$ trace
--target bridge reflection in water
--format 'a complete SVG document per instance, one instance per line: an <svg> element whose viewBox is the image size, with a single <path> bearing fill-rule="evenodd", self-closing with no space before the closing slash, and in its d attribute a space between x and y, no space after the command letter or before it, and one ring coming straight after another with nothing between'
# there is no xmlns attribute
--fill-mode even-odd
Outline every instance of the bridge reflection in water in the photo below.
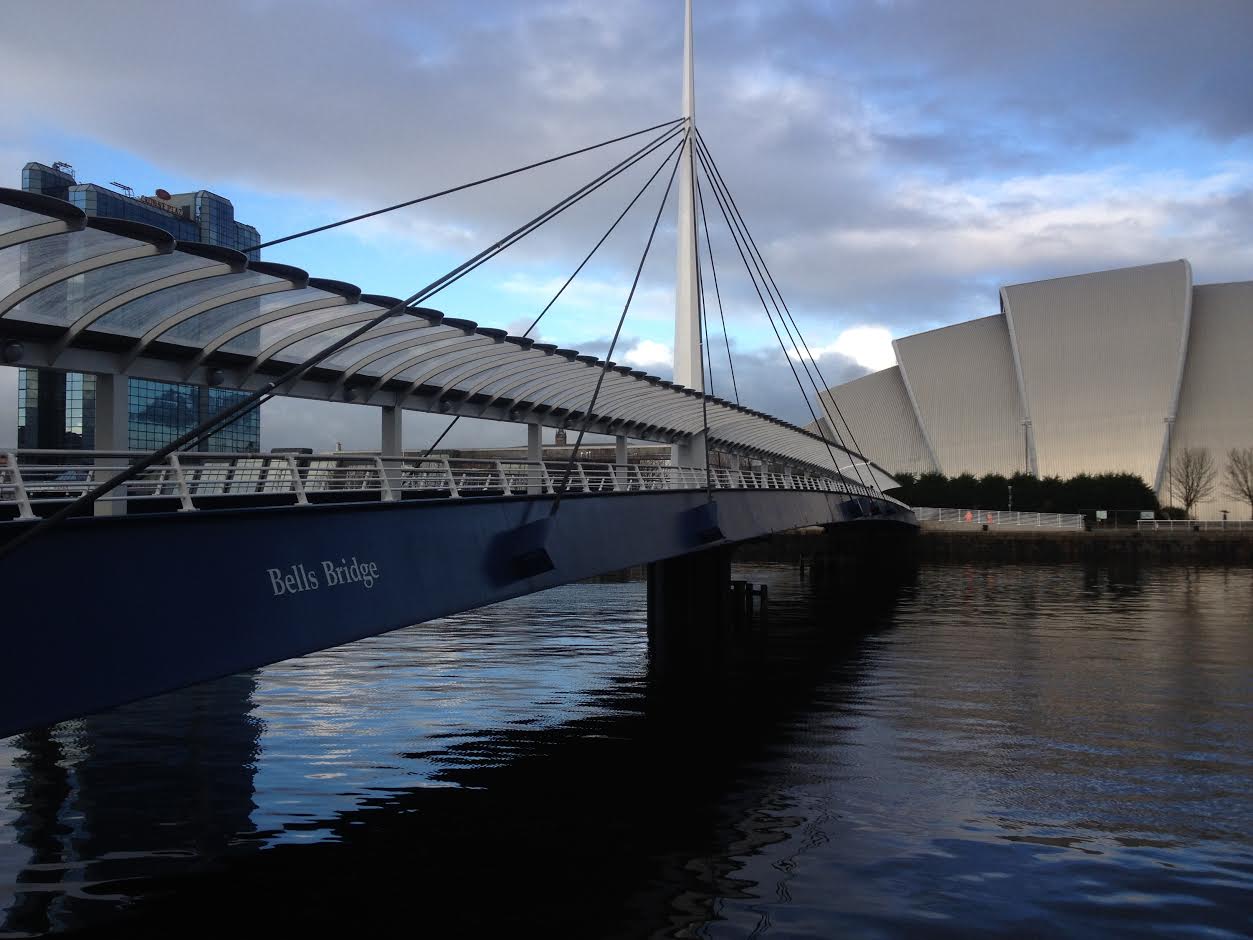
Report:
<svg viewBox="0 0 1253 940"><path fill-rule="evenodd" d="M786 567L739 568L738 575L771 586L771 631L737 633L720 657L678 683L649 669L640 582L576 584L260 670L249 706L240 695L191 723L171 696L134 706L156 727L170 711L168 761L146 761L141 741L97 718L95 741L74 721L52 732L62 752L33 759L34 738L5 742L25 763L0 770L1 811L21 810L0 829L0 933L93 923L128 936L380 933L385 926L435 934L516 933L529 924L560 936L743 935L772 928L783 935L1106 935L1136 931L1237 937L1244 931L1253 876L1248 839L1253 736L1248 685L1253 576L1246 568L929 565L898 580L801 581ZM185 766L217 759L234 811L184 800ZM113 783L80 800L78 762L95 753ZM114 820L86 854L67 833L93 829L92 812ZM27 863L34 847L53 845L65 865ZM131 761L150 770L152 789L124 769ZM50 888L40 900L7 896L18 888ZM196 841L225 853L196 853Z"/></svg>
<svg viewBox="0 0 1253 940"><path fill-rule="evenodd" d="M346 929L403 916L392 903L410 894L416 923L455 922L474 911L487 891L506 918L586 916L598 906L629 904L643 918L665 917L676 889L640 844L604 859L602 849L631 832L658 845L713 845L716 795L751 769L751 758L818 679L890 611L897 591L888 585L850 606L838 587L775 600L771 638L752 628L727 637L702 668L677 683L649 667L640 581L571 586L281 664L255 675L234 676L8 740L13 757L6 784L14 839L0 882L15 881L3 928L20 933L112 923L134 899L140 905L121 922L136 936L235 924L278 930L347 919ZM733 888L733 866L718 862L703 877ZM248 898L273 906L255 921L242 913ZM393 898L370 912L367 894ZM764 831L751 838L767 842L784 836Z"/></svg>
<svg viewBox="0 0 1253 940"><path fill-rule="evenodd" d="M118 906L122 895L100 886L147 878L156 870L194 868L225 853L252 832L253 784L262 724L252 715L256 676L243 673L103 713L28 732L5 741L10 764L2 796L9 805L12 842L0 837L0 884L8 883L12 901L0 925L19 934L35 934L86 922Z"/></svg>

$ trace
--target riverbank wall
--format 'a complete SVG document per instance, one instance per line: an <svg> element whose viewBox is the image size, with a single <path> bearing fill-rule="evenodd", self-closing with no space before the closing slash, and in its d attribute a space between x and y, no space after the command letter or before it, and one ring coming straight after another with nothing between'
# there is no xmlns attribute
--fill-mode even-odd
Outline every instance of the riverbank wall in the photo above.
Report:
<svg viewBox="0 0 1253 940"><path fill-rule="evenodd" d="M1152 563L1212 564L1253 564L1253 533L1234 531L1171 532L1129 529L1111 529L1087 531L997 530L967 532L935 529L921 531L917 543L920 559L928 561L1000 560L1019 562L1099 561L1134 561Z"/></svg>
<svg viewBox="0 0 1253 940"><path fill-rule="evenodd" d="M893 531L874 533L824 533L822 529L797 530L738 547L736 561L810 563L835 554L870 552L880 554L890 545L922 562L1032 562L1049 563L1073 561L1253 565L1253 532L1232 531L1171 532L1129 529L1094 530L998 529L964 531L923 527L919 532L906 534Z"/></svg>

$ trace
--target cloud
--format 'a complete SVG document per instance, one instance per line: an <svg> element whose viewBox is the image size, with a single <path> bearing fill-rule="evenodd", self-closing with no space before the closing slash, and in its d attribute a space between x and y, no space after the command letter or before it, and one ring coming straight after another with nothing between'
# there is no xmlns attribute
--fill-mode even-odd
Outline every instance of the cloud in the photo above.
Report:
<svg viewBox="0 0 1253 940"><path fill-rule="evenodd" d="M644 369L652 369L661 365L673 369L673 350L666 345L650 340L640 340L622 356L622 362Z"/></svg>
<svg viewBox="0 0 1253 940"><path fill-rule="evenodd" d="M843 331L832 343L811 349L812 354L820 360L834 354L850 359L868 371L877 371L897 364L892 346L892 334L887 328L876 326L858 326Z"/></svg>
<svg viewBox="0 0 1253 940"><path fill-rule="evenodd" d="M802 364L785 356L780 349L752 351L734 350L733 362L740 403L803 426L814 420L810 410L815 400L815 386L822 387L822 380L832 387L865 374L870 371L842 352L829 351L819 357L820 376L811 363L808 374ZM730 370L715 359L712 393L730 400L734 399ZM722 336L712 336L712 341L719 347L722 343Z"/></svg>
<svg viewBox="0 0 1253 940"><path fill-rule="evenodd" d="M582 273L562 293L552 308L555 319L564 313L595 314L602 325L614 322L621 313L629 292L630 280L612 280ZM635 291L628 314L628 321L633 324L643 321L672 323L674 312L674 286L644 284ZM538 279L532 273L515 273L501 282L498 287L507 294L526 299L534 304L537 314L556 296L569 276Z"/></svg>

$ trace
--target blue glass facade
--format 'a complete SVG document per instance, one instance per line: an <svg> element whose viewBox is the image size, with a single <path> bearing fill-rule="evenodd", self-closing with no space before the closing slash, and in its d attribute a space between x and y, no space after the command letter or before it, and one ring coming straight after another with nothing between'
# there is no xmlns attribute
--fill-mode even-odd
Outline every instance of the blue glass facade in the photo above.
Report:
<svg viewBox="0 0 1253 940"><path fill-rule="evenodd" d="M183 242L201 242L242 251L255 261L260 237L256 228L236 221L231 201L208 191L178 194L166 199L127 196L93 184L82 184L60 167L31 162L22 169L22 189L68 200L90 216L122 219L159 227ZM65 449L93 449L95 442L95 376L44 369L19 370L18 446L24 448ZM129 450L152 450L166 444L245 396L244 392L131 378L128 384ZM198 445L202 451L256 452L260 450L260 414L255 410Z"/></svg>
<svg viewBox="0 0 1253 940"><path fill-rule="evenodd" d="M246 393L230 390L168 383L132 378L128 384L129 444L131 450L153 450L189 431L204 419L223 410L240 399ZM209 438L201 445L201 451L250 452L259 450L259 412L254 410Z"/></svg>
<svg viewBox="0 0 1253 940"><path fill-rule="evenodd" d="M73 449L94 449L96 381L94 376L75 373L61 373L50 370L20 369L18 386L18 446L22 448Z"/></svg>
<svg viewBox="0 0 1253 940"><path fill-rule="evenodd" d="M69 189L67 199L90 216L99 216L143 223L164 229L182 241L199 241L199 228L195 221L154 206L150 206L139 201L91 184L74 186Z"/></svg>

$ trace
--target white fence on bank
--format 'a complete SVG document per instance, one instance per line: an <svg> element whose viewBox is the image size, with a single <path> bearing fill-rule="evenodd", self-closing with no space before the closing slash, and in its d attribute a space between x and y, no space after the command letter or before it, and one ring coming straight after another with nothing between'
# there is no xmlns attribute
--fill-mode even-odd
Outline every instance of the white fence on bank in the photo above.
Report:
<svg viewBox="0 0 1253 940"><path fill-rule="evenodd" d="M1084 529L1084 517L1080 514L1045 513L989 510L966 508L946 508L914 507L914 511L919 522L923 527L962 530L989 528L1021 528Z"/></svg>
<svg viewBox="0 0 1253 940"><path fill-rule="evenodd" d="M1253 531L1253 520L1140 520L1137 524L1137 530L1185 531Z"/></svg>

